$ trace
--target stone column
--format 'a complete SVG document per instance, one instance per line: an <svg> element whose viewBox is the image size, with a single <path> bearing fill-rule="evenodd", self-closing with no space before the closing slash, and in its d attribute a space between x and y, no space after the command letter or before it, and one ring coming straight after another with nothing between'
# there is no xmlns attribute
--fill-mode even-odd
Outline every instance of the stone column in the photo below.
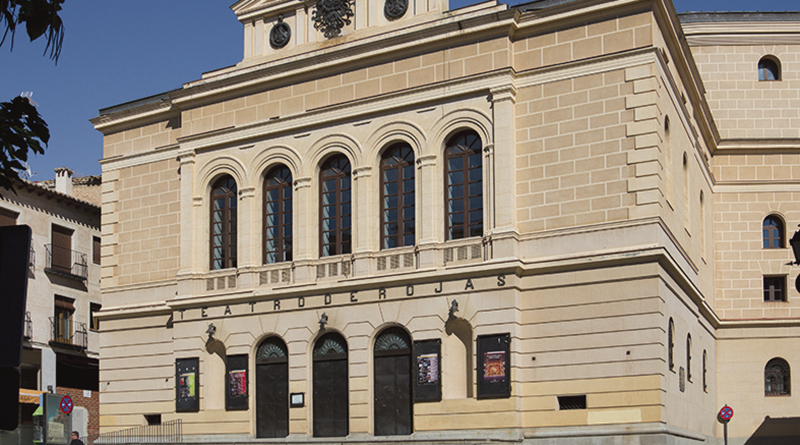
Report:
<svg viewBox="0 0 800 445"><path fill-rule="evenodd" d="M355 261L353 275L358 276L367 276L370 271L369 264L370 258L369 253L376 249L377 245L375 241L376 236L375 217L375 205L372 172L372 166L362 166L354 169L352 174L353 186L352 191L354 200L352 226L352 250Z"/></svg>
<svg viewBox="0 0 800 445"><path fill-rule="evenodd" d="M254 275L253 268L261 265L261 244L258 230L261 213L257 210L261 208L255 204L255 187L245 187L239 189L237 216L238 225L237 230L237 264L239 272L238 286L244 288L251 286L257 286L258 277Z"/></svg>
<svg viewBox="0 0 800 445"><path fill-rule="evenodd" d="M485 224L485 234L491 236L491 258L512 258L517 257L518 238L518 229L516 225L516 154L515 99L517 91L513 85L509 84L491 89L491 93L493 109L493 133L494 140L488 158L492 164L487 166L487 173L491 205L488 214L490 219L489 224Z"/></svg>
<svg viewBox="0 0 800 445"><path fill-rule="evenodd" d="M180 226L181 230L180 237L180 267L177 274L178 288L178 295L193 295L193 291L191 278L194 273L201 272L201 262L198 242L201 235L197 232L201 230L200 209L203 201L202 197L194 197L195 157L195 150L181 150L178 155L180 182ZM208 217L202 221L208 222Z"/></svg>
<svg viewBox="0 0 800 445"><path fill-rule="evenodd" d="M434 267L439 266L437 245L439 241L438 233L443 226L443 199L440 185L441 181L437 173L437 154L419 156L416 161L417 167L416 194L417 216L416 224L417 236L416 243L418 247L418 268Z"/></svg>
<svg viewBox="0 0 800 445"><path fill-rule="evenodd" d="M318 205L318 200L312 194L312 177L302 177L294 180L293 202L294 206L293 249L294 282L306 282L313 281L315 276L311 268L311 260L316 257L316 245L313 241L317 239L313 232L318 225L310 220L312 214L310 205Z"/></svg>

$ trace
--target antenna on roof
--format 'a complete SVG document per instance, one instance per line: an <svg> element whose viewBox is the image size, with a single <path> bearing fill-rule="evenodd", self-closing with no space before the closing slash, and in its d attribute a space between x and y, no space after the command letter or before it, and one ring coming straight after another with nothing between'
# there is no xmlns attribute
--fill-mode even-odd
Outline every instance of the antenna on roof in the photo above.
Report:
<svg viewBox="0 0 800 445"><path fill-rule="evenodd" d="M32 105L37 106L39 105L32 100L33 92L27 91L29 92L22 92L20 93L20 97L26 98Z"/></svg>

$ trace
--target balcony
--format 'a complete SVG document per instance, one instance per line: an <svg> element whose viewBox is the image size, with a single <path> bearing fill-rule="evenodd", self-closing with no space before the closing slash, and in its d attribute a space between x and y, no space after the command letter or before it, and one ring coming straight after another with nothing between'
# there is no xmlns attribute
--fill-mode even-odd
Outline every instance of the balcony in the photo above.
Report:
<svg viewBox="0 0 800 445"><path fill-rule="evenodd" d="M56 274L70 278L85 281L88 277L88 271L87 254L76 251L51 244L45 245L47 252L47 260L45 268L45 272Z"/></svg>
<svg viewBox="0 0 800 445"><path fill-rule="evenodd" d="M50 317L51 327L51 337L50 344L59 346L70 347L78 351L85 350L88 346L88 335L86 323L72 321L71 318L62 318Z"/></svg>

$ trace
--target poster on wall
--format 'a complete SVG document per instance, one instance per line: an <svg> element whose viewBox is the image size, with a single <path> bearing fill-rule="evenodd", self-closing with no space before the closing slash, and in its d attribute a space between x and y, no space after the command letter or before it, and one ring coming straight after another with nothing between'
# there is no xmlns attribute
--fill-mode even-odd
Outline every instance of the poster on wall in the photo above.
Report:
<svg viewBox="0 0 800 445"><path fill-rule="evenodd" d="M415 379L414 398L415 402L441 401L441 341L437 340L414 341L414 363Z"/></svg>
<svg viewBox="0 0 800 445"><path fill-rule="evenodd" d="M478 368L477 372L478 380L478 398L510 397L510 334L497 334L492 335L478 336Z"/></svg>
<svg viewBox="0 0 800 445"><path fill-rule="evenodd" d="M183 359L176 359L176 412L194 412L199 411L199 358L185 358Z"/></svg>
<svg viewBox="0 0 800 445"><path fill-rule="evenodd" d="M67 445L71 439L70 434L72 430L72 419L70 413L64 410L61 403L64 398L63 395L45 393L44 410L44 419L43 423L45 440L47 444L60 445Z"/></svg>
<svg viewBox="0 0 800 445"><path fill-rule="evenodd" d="M246 410L248 407L248 380L247 375L248 355L231 355L226 357L226 410Z"/></svg>

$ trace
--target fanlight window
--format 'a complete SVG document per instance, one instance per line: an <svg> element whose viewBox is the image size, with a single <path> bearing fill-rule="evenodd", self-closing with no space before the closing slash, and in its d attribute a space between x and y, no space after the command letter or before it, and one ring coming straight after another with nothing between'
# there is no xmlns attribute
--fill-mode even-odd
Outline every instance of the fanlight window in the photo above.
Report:
<svg viewBox="0 0 800 445"><path fill-rule="evenodd" d="M759 81L776 81L781 79L780 70L780 63L776 58L769 56L765 56L759 60L758 67L758 71Z"/></svg>
<svg viewBox="0 0 800 445"><path fill-rule="evenodd" d="M389 328L382 332L375 342L375 351L386 351L411 349L410 341L406 332L402 329L397 327Z"/></svg>
<svg viewBox="0 0 800 445"><path fill-rule="evenodd" d="M765 396L790 395L790 369L788 364L783 358L772 358L767 364L765 368Z"/></svg>
<svg viewBox="0 0 800 445"><path fill-rule="evenodd" d="M782 220L778 217L774 215L769 215L763 221L762 228L763 248L784 248L784 229Z"/></svg>
<svg viewBox="0 0 800 445"><path fill-rule="evenodd" d="M282 341L276 337L271 337L264 340L259 346L256 355L256 360L260 361L267 360L273 360L286 358L288 356L286 347L283 341Z"/></svg>
<svg viewBox="0 0 800 445"><path fill-rule="evenodd" d="M347 353L347 347L344 341L340 335L333 333L329 333L318 340L315 346L313 353L314 356L334 355Z"/></svg>

